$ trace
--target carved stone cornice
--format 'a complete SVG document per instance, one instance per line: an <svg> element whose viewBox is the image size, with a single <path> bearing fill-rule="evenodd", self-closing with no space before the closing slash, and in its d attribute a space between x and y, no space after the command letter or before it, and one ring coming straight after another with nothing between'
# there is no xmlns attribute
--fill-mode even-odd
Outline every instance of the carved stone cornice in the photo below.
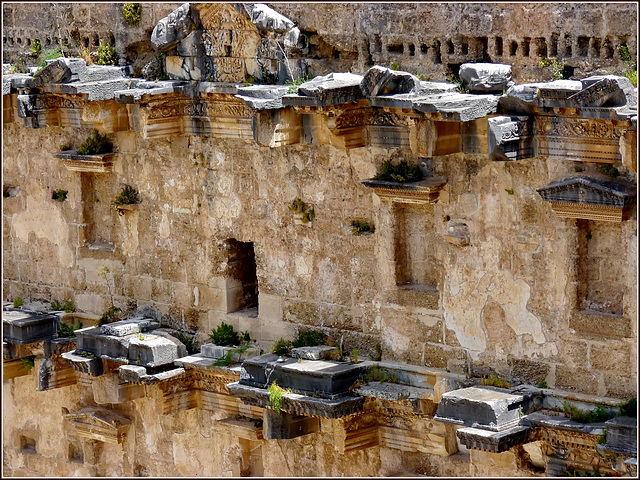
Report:
<svg viewBox="0 0 640 480"><path fill-rule="evenodd" d="M443 179L433 177L419 182L403 183L372 179L361 180L361 183L365 186L372 189L380 198L394 202L400 203L423 204L436 203L442 190L447 182Z"/></svg>
<svg viewBox="0 0 640 480"><path fill-rule="evenodd" d="M128 431L131 421L120 414L108 409L99 407L89 407L64 415L65 419L71 424L78 436L107 443L118 444L122 443Z"/></svg>

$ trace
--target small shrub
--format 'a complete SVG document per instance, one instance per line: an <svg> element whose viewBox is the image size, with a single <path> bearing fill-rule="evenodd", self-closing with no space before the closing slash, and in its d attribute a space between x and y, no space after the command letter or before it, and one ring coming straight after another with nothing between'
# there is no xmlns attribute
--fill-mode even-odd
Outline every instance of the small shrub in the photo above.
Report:
<svg viewBox="0 0 640 480"><path fill-rule="evenodd" d="M34 369L35 363L35 355L30 355L32 356L27 356L20 359L21 363L21 365L20 369L24 369L28 371L29 373L33 367Z"/></svg>
<svg viewBox="0 0 640 480"><path fill-rule="evenodd" d="M117 321L121 320L120 314L121 308L115 306L111 306L104 312L99 321L99 325L103 325Z"/></svg>
<svg viewBox="0 0 640 480"><path fill-rule="evenodd" d="M95 354L88 352L84 352L84 351L80 353L80 356L87 358L93 359L97 358Z"/></svg>
<svg viewBox="0 0 640 480"><path fill-rule="evenodd" d="M313 208L309 208L309 206L303 202L300 198L296 198L289 207L289 210L297 214L301 214L301 221L304 223L308 223L314 220L315 216L315 212Z"/></svg>
<svg viewBox="0 0 640 480"><path fill-rule="evenodd" d="M220 346L236 346L240 344L240 338L238 334L232 326L224 322L216 329L212 329L212 332L209 336L212 340L215 345Z"/></svg>
<svg viewBox="0 0 640 480"><path fill-rule="evenodd" d="M24 302L22 298L18 297L16 297L13 302L13 306L14 308L18 308L24 305Z"/></svg>
<svg viewBox="0 0 640 480"><path fill-rule="evenodd" d="M553 80L559 80L564 79L564 71L565 63L557 60L558 59L553 59L541 58L538 65L542 68L550 68L552 74Z"/></svg>
<svg viewBox="0 0 640 480"><path fill-rule="evenodd" d="M292 342L280 338L272 347L272 353L282 356L287 354L290 352L293 345Z"/></svg>
<svg viewBox="0 0 640 480"><path fill-rule="evenodd" d="M141 18L141 4L137 3L124 3L123 8L123 16L126 22L135 26L138 26Z"/></svg>
<svg viewBox="0 0 640 480"><path fill-rule="evenodd" d="M620 59L624 62L628 62L632 61L632 58L629 51L628 47L625 45L620 45L618 50L619 52Z"/></svg>
<svg viewBox="0 0 640 480"><path fill-rule="evenodd" d="M286 80L285 82L285 86L289 86L288 94L296 94L297 92L298 87L304 83L308 82L311 78L306 77L302 77L294 80Z"/></svg>
<svg viewBox="0 0 640 480"><path fill-rule="evenodd" d="M388 370L384 367L380 367L377 363L372 364L370 373L360 378L361 383L367 383L376 381L380 383L393 383L397 384L398 382L396 373L389 374Z"/></svg>
<svg viewBox="0 0 640 480"><path fill-rule="evenodd" d="M600 423L609 419L610 415L604 406L597 404L595 409L588 411L581 410L565 401L563 405L563 413L572 420L581 423Z"/></svg>
<svg viewBox="0 0 640 480"><path fill-rule="evenodd" d="M352 228L352 233L357 236L361 235L360 234L368 232L373 233L375 232L375 227L370 225L366 221L353 220L351 224Z"/></svg>
<svg viewBox="0 0 640 480"><path fill-rule="evenodd" d="M618 405L619 412L618 413L619 416L626 416L634 418L637 418L637 398L633 398Z"/></svg>
<svg viewBox="0 0 640 480"><path fill-rule="evenodd" d="M175 335L176 338L185 345L188 354L191 355L199 353L199 345L196 340L196 335L190 335L184 332L178 331Z"/></svg>
<svg viewBox="0 0 640 480"><path fill-rule="evenodd" d="M326 340L326 336L323 332L316 330L309 331L305 331L299 332L297 338L293 341L292 346L295 348L309 346L316 346L324 344Z"/></svg>
<svg viewBox="0 0 640 480"><path fill-rule="evenodd" d="M619 176L619 172L617 168L609 164L604 164L599 167L599 172L604 175L608 176L612 178L617 178L615 177Z"/></svg>
<svg viewBox="0 0 640 480"><path fill-rule="evenodd" d="M596 441L597 444L601 445L605 445L607 441L607 434L606 430L600 435L599 435Z"/></svg>
<svg viewBox="0 0 640 480"><path fill-rule="evenodd" d="M105 43L100 39L98 50L98 58L96 63L99 65L118 65L119 59L118 55L115 49L115 45Z"/></svg>
<svg viewBox="0 0 640 480"><path fill-rule="evenodd" d="M622 74L624 76L629 79L634 87L637 87L637 69L633 69L629 68L630 69L625 69Z"/></svg>
<svg viewBox="0 0 640 480"><path fill-rule="evenodd" d="M393 181L402 183L409 182L416 182L422 180L423 174L421 170L415 165L409 165L407 161L403 160L399 164L394 166L391 160L386 160L374 178L378 180Z"/></svg>
<svg viewBox="0 0 640 480"><path fill-rule="evenodd" d="M114 206L121 205L131 205L138 204L140 201L138 191L134 188L129 185L125 185L120 192L116 197L112 203Z"/></svg>
<svg viewBox="0 0 640 480"><path fill-rule="evenodd" d="M399 71L400 69L399 65L393 62L392 62L390 66L390 69L395 71Z"/></svg>
<svg viewBox="0 0 640 480"><path fill-rule="evenodd" d="M36 57L40 54L41 50L41 44L39 40L35 39L32 44L31 50L30 52L31 56Z"/></svg>
<svg viewBox="0 0 640 480"><path fill-rule="evenodd" d="M88 137L78 150L78 154L83 155L91 155L100 154L111 153L113 149L113 145L108 139L106 134L102 135L96 130L94 130L93 136Z"/></svg>
<svg viewBox="0 0 640 480"><path fill-rule="evenodd" d="M75 330L81 329L83 326L83 324L80 320L77 325L70 325L62 323L60 325L60 329L57 330L58 337L69 338L76 338Z"/></svg>
<svg viewBox="0 0 640 480"><path fill-rule="evenodd" d="M54 190L52 194L52 199L60 202L64 202L65 201L67 197L68 191L60 189L61 190Z"/></svg>
<svg viewBox="0 0 640 480"><path fill-rule="evenodd" d="M352 356L354 363L358 364L359 353L357 349L355 348L354 347Z"/></svg>
<svg viewBox="0 0 640 480"><path fill-rule="evenodd" d="M62 57L65 55L60 47L57 47L53 49L48 49L42 52L40 56L40 68L37 73L47 65L47 61Z"/></svg>
<svg viewBox="0 0 640 480"><path fill-rule="evenodd" d="M281 410L283 402L283 395L286 393L291 393L291 389L287 389L286 391L281 387L277 385L275 379L274 382L269 386L267 390L269 393L269 400L275 412L279 414Z"/></svg>
<svg viewBox="0 0 640 480"><path fill-rule="evenodd" d="M240 356L251 346L248 344L243 344L239 346L230 350L223 356L217 360L212 364L215 366L228 366L234 363L234 357L236 354Z"/></svg>
<svg viewBox="0 0 640 480"><path fill-rule="evenodd" d="M539 381L541 382L537 382L536 385L537 388L548 388L548 385L546 381Z"/></svg>
<svg viewBox="0 0 640 480"><path fill-rule="evenodd" d="M57 300L53 300L51 303L51 309L55 311L64 311L67 313L71 313L76 311L76 307L75 306L71 301L67 301L63 303Z"/></svg>
<svg viewBox="0 0 640 480"><path fill-rule="evenodd" d="M500 388L510 389L511 387L510 383L504 378L500 377L496 375L490 375L488 378L484 377L481 380L481 385L494 386Z"/></svg>

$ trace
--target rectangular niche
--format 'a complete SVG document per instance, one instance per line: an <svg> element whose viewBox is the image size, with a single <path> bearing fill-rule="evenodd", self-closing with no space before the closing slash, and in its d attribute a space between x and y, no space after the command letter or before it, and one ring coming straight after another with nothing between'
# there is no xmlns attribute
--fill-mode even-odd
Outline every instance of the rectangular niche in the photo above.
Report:
<svg viewBox="0 0 640 480"><path fill-rule="evenodd" d="M398 304L415 306L437 310L439 303L438 285L442 270L441 257L442 244L435 231L433 213L434 206L430 204L424 205L418 205L399 203L394 203L395 228L394 233L394 254Z"/></svg>
<svg viewBox="0 0 640 480"><path fill-rule="evenodd" d="M114 235L116 231L115 225L118 225L115 209L111 205L113 195L110 188L111 182L107 182L103 176L97 177L91 173L81 173L82 222L80 240L81 245L85 251L102 251L113 252L115 248L115 240Z"/></svg>
<svg viewBox="0 0 640 480"><path fill-rule="evenodd" d="M577 297L578 309L582 311L619 316L623 315L624 296L626 292L625 276L624 267L626 262L622 254L623 248L622 241L622 225L617 223L603 222L577 219L579 255L577 274Z"/></svg>
<svg viewBox="0 0 640 480"><path fill-rule="evenodd" d="M232 313L241 314L244 316L257 317L258 311L258 288L257 271L254 246L253 242L241 242L234 239L227 240L228 250L228 270L231 282L228 282L227 297L227 313Z"/></svg>

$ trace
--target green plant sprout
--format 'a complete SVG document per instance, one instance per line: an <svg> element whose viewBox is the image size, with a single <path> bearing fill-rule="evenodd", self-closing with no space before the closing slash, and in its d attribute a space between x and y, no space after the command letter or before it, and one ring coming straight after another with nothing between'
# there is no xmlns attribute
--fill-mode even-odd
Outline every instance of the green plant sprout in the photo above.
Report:
<svg viewBox="0 0 640 480"><path fill-rule="evenodd" d="M113 148L113 144L109 141L106 134L102 135L96 130L94 130L93 136L88 137L78 149L78 154L83 155L93 155L100 154L111 153Z"/></svg>
<svg viewBox="0 0 640 480"><path fill-rule="evenodd" d="M408 164L406 160L401 161L399 164L394 166L391 160L386 160L380 168L374 179L388 181L394 181L402 183L419 181L423 179L423 173L417 166Z"/></svg>
<svg viewBox="0 0 640 480"><path fill-rule="evenodd" d="M354 235L358 236L364 233L375 233L375 226L370 225L365 221L353 220L351 224L352 228L351 230Z"/></svg>
<svg viewBox="0 0 640 480"><path fill-rule="evenodd" d="M304 224L311 222L315 219L315 212L313 208L309 208L309 206L303 202L300 198L296 198L289 207L289 210L297 214L301 215L301 220Z"/></svg>
<svg viewBox="0 0 640 480"><path fill-rule="evenodd" d="M138 26L141 19L141 4L137 3L124 3L123 8L123 16L126 22L135 26Z"/></svg>
<svg viewBox="0 0 640 480"><path fill-rule="evenodd" d="M16 297L13 302L13 306L14 308L18 308L24 305L24 302L22 298L20 297Z"/></svg>
<svg viewBox="0 0 640 480"><path fill-rule="evenodd" d="M61 190L54 190L52 194L52 199L60 202L64 202L65 201L67 197L68 191L60 189Z"/></svg>
<svg viewBox="0 0 640 480"><path fill-rule="evenodd" d="M96 63L99 65L118 65L119 57L115 49L115 45L111 43L108 44L100 40L98 51L98 59Z"/></svg>
<svg viewBox="0 0 640 480"><path fill-rule="evenodd" d="M282 387L278 386L275 380L267 390L269 394L269 401L273 408L276 413L280 414L282 408L283 402L283 397L285 393L292 393L291 389L284 390Z"/></svg>
<svg viewBox="0 0 640 480"><path fill-rule="evenodd" d="M121 205L130 205L139 204L140 200L138 191L133 187L129 185L125 185L120 192L116 197L112 203L112 204L116 206Z"/></svg>
<svg viewBox="0 0 640 480"><path fill-rule="evenodd" d="M71 301L67 301L63 303L58 300L53 300L51 303L51 309L55 311L64 311L67 313L71 313L76 311L76 307L75 306Z"/></svg>
<svg viewBox="0 0 640 480"><path fill-rule="evenodd" d="M28 372L30 372L33 367L34 369L35 363L35 355L30 355L32 356L27 356L20 359L21 365L20 369L24 369Z"/></svg>

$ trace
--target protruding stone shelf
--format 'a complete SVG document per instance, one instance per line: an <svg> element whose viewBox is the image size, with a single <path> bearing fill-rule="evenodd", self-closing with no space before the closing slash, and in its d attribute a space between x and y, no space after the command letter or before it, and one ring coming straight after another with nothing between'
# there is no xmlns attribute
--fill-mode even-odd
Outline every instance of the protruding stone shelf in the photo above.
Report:
<svg viewBox="0 0 640 480"><path fill-rule="evenodd" d="M97 173L107 173L112 172L113 167L117 154L115 153L111 153L91 155L81 155L74 151L65 152L57 152L55 155L60 160L67 170L78 172Z"/></svg>
<svg viewBox="0 0 640 480"><path fill-rule="evenodd" d="M3 322L3 342L12 343L21 345L30 344L52 339L57 336L57 327L58 319L56 315L53 315L23 310L3 310L2 314Z"/></svg>
<svg viewBox="0 0 640 480"><path fill-rule="evenodd" d="M621 222L627 219L636 197L635 187L622 181L616 181L601 177L580 175L554 182L537 190L544 201L551 202L553 211L562 218L575 218L614 222Z"/></svg>
<svg viewBox="0 0 640 480"><path fill-rule="evenodd" d="M365 186L373 189L376 194L381 198L400 203L423 204L436 203L442 189L446 184L446 180L439 178L432 177L418 182L403 183L390 181L371 179L362 180L361 183Z"/></svg>
<svg viewBox="0 0 640 480"><path fill-rule="evenodd" d="M139 209L140 203L135 203L137 204L118 204L114 205L114 207L118 212L120 215L124 215L125 212L129 212L136 211Z"/></svg>
<svg viewBox="0 0 640 480"><path fill-rule="evenodd" d="M483 429L468 427L462 428L456 431L456 434L462 444L471 449L481 450L491 452L500 453L506 451L515 446L525 442L529 434L530 428L525 426L517 426L512 428L498 432L495 432Z"/></svg>

